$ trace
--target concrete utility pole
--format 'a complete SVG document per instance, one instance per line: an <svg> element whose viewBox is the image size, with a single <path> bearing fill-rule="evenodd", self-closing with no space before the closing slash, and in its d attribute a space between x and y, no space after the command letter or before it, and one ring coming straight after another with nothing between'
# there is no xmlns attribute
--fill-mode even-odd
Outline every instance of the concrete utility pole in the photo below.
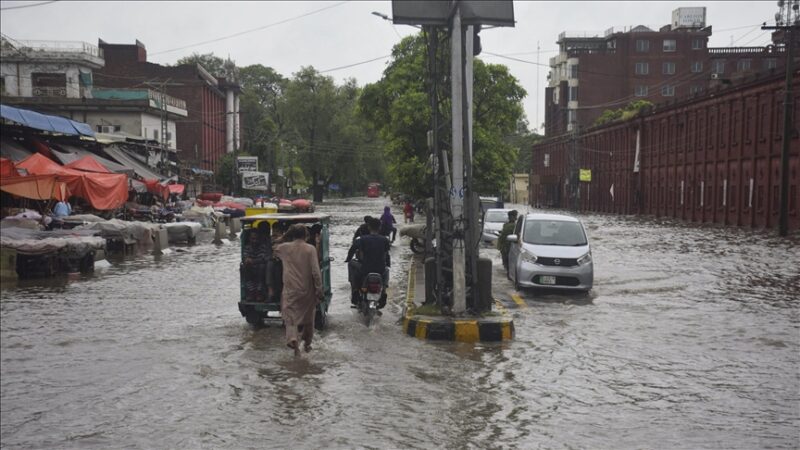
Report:
<svg viewBox="0 0 800 450"><path fill-rule="evenodd" d="M781 153L780 201L778 231L780 236L786 236L788 232L789 180L789 152L792 133L792 106L793 102L792 89L794 34L800 32L800 5L798 0L782 2L778 3L780 10L776 15L776 26L762 26L761 30L782 30L785 43L786 63L784 96L783 127L783 137ZM783 10L785 4L786 12Z"/></svg>
<svg viewBox="0 0 800 450"><path fill-rule="evenodd" d="M453 185L450 191L451 210L455 224L453 244L453 293L452 310L454 314L463 314L466 310L466 291L464 217L463 201L464 197L464 122L463 118L464 98L464 78L462 52L462 41L464 36L462 30L460 8L456 5L452 21L451 42L451 81L452 145L452 175Z"/></svg>

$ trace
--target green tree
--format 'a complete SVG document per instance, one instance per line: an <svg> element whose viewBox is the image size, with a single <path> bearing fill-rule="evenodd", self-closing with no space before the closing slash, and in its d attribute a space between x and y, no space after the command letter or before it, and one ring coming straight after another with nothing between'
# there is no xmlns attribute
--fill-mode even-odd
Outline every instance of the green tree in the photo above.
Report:
<svg viewBox="0 0 800 450"><path fill-rule="evenodd" d="M392 60L379 81L365 86L359 105L362 115L369 120L384 143L388 171L395 186L403 192L414 195L429 195L430 191L427 134L430 125L430 114L426 78L426 46L423 34L405 37L392 51ZM505 66L485 63L478 58L474 60L473 114L473 171L476 191L483 193L499 193L506 185L518 156L518 148L508 142L507 136L514 134L518 123L523 117L522 100L526 93ZM441 107L442 121L446 124L450 119L449 102L445 101ZM447 89L447 71L445 66L439 69L439 85ZM450 61L445 50L439 61Z"/></svg>
<svg viewBox="0 0 800 450"><path fill-rule="evenodd" d="M634 117L642 110L653 106L652 102L645 100L637 100L629 103L622 108L614 110L604 110L602 114L596 119L593 125L595 126L604 124L619 120L627 120Z"/></svg>
<svg viewBox="0 0 800 450"><path fill-rule="evenodd" d="M243 118L242 127L245 133L244 150L249 152L259 157L261 166L274 173L278 167L279 154L282 147L284 135L286 131L286 121L284 117L284 100L283 95L288 84L288 80L272 68L257 64L240 68L238 81L242 87L242 93L240 99L240 108Z"/></svg>

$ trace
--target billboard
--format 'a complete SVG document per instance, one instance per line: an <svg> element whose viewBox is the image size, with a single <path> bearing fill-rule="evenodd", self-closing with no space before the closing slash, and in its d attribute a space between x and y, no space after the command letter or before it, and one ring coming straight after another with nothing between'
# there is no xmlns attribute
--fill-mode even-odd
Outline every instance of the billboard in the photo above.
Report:
<svg viewBox="0 0 800 450"><path fill-rule="evenodd" d="M394 24L431 25L447 26L451 18L452 8L452 2L445 0L429 0L425 1L409 0L392 0L392 19ZM461 12L462 25L477 25L514 26L513 2L509 0L494 0L490 1L472 0L460 0L459 4Z"/></svg>
<svg viewBox="0 0 800 450"><path fill-rule="evenodd" d="M254 156L241 156L236 158L236 165L238 173L249 172L258 172L258 157Z"/></svg>
<svg viewBox="0 0 800 450"><path fill-rule="evenodd" d="M269 181L269 173L252 171L241 172L242 189L259 190L268 191L270 186Z"/></svg>

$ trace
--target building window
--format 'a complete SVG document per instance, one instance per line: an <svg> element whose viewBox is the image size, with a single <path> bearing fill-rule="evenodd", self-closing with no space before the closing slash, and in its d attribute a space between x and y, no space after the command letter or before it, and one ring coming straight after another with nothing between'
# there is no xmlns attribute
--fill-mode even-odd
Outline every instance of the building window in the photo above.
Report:
<svg viewBox="0 0 800 450"><path fill-rule="evenodd" d="M153 131L153 139L157 141L159 140L159 130L155 129Z"/></svg>
<svg viewBox="0 0 800 450"><path fill-rule="evenodd" d="M672 39L667 39L663 40L663 51L666 52L675 52L677 49L676 40Z"/></svg>
<svg viewBox="0 0 800 450"><path fill-rule="evenodd" d="M765 71L766 70L773 69L777 67L777 59L775 58L768 58L763 61Z"/></svg>
<svg viewBox="0 0 800 450"><path fill-rule="evenodd" d="M570 78L576 79L577 77L578 79L578 65L576 64L570 66Z"/></svg>
<svg viewBox="0 0 800 450"><path fill-rule="evenodd" d="M671 75L675 73L675 63L673 62L666 62L662 63L662 73L666 75Z"/></svg>
<svg viewBox="0 0 800 450"><path fill-rule="evenodd" d="M635 96L639 97L643 97L648 95L648 86L637 85L636 87L635 85Z"/></svg>
<svg viewBox="0 0 800 450"><path fill-rule="evenodd" d="M742 59L737 62L737 70L738 72L750 70L751 66L751 59Z"/></svg>
<svg viewBox="0 0 800 450"><path fill-rule="evenodd" d="M649 52L649 40L648 40L638 39L640 40L636 40L636 52Z"/></svg>
<svg viewBox="0 0 800 450"><path fill-rule="evenodd" d="M635 64L635 74L638 75L647 75L649 72L649 66L647 62L639 62Z"/></svg>
<svg viewBox="0 0 800 450"><path fill-rule="evenodd" d="M690 94L693 95L701 93L703 91L703 87L701 86L695 85L691 85L689 89Z"/></svg>
<svg viewBox="0 0 800 450"><path fill-rule="evenodd" d="M692 49L694 50L698 50L704 48L704 44L702 39L693 39L692 42Z"/></svg>
<svg viewBox="0 0 800 450"><path fill-rule="evenodd" d="M576 86L572 86L570 87L569 88L569 101L577 101L578 99L578 87Z"/></svg>
<svg viewBox="0 0 800 450"><path fill-rule="evenodd" d="M31 73L32 85L32 95L35 97L66 97L66 74L62 73Z"/></svg>
<svg viewBox="0 0 800 450"><path fill-rule="evenodd" d="M691 63L691 72L696 73L701 73L703 69L703 65L702 61L696 61Z"/></svg>
<svg viewBox="0 0 800 450"><path fill-rule="evenodd" d="M723 74L725 71L725 61L723 60L713 60L711 64L712 64L712 73L715 74Z"/></svg>
<svg viewBox="0 0 800 450"><path fill-rule="evenodd" d="M675 94L675 87L670 85L664 85L666 86L662 86L661 92L662 96L668 97L669 96L674 96Z"/></svg>

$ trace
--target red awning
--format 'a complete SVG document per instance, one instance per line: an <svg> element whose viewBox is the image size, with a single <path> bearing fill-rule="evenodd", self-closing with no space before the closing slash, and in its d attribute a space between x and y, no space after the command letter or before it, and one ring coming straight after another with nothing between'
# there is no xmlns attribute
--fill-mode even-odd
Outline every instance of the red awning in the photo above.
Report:
<svg viewBox="0 0 800 450"><path fill-rule="evenodd" d="M102 173L112 173L112 171L107 168L100 163L92 157L87 155L80 158L65 165L64 167L87 172Z"/></svg>
<svg viewBox="0 0 800 450"><path fill-rule="evenodd" d="M6 176L0 177L0 190L19 197L37 200L48 200L52 199L61 200L65 200L69 197L70 192L66 182L58 181L58 175L29 175L27 176Z"/></svg>
<svg viewBox="0 0 800 450"><path fill-rule="evenodd" d="M86 199L93 208L100 210L115 209L123 205L127 201L128 193L127 175L123 174L101 173L84 172L61 166L41 154L37 153L16 164L17 167L25 169L30 175L56 175L58 181L66 182L71 194Z"/></svg>

